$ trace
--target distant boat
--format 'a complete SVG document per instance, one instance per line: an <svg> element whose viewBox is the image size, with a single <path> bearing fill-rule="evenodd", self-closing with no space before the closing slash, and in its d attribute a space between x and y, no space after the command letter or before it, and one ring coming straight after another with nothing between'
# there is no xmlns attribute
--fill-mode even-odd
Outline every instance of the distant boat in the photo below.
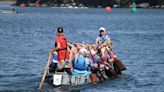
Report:
<svg viewBox="0 0 164 92"><path fill-rule="evenodd" d="M0 14L17 14L19 12L16 10L0 10Z"/></svg>
<svg viewBox="0 0 164 92"><path fill-rule="evenodd" d="M135 12L137 11L136 7L136 3L134 2L133 1L132 8L132 12L136 13Z"/></svg>

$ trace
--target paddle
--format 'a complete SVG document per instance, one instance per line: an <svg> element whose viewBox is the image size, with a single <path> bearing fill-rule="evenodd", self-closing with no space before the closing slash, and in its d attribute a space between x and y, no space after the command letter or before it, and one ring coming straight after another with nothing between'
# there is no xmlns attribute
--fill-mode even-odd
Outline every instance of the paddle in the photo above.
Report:
<svg viewBox="0 0 164 92"><path fill-rule="evenodd" d="M40 90L41 89L46 77L49 67L51 61L52 55L52 50L50 49L48 60L47 64L46 64L45 68L41 81L38 89Z"/></svg>
<svg viewBox="0 0 164 92"><path fill-rule="evenodd" d="M105 79L100 70L100 63L98 63L98 69L97 73L96 73L98 77L100 80L100 81L104 81ZM94 57L91 52L89 48L88 49L92 58L94 62L96 62Z"/></svg>
<svg viewBox="0 0 164 92"><path fill-rule="evenodd" d="M102 53L101 52L99 56L100 56L100 59L103 61L104 61L104 65L107 66L105 67L106 71L105 71L107 76L109 77L112 78L111 76L114 76L116 78L119 76L117 74L115 71L113 71L112 67L111 68L109 63L105 63L105 62L108 62L108 59L106 57L102 57ZM106 67L108 67L107 69ZM109 69L108 69L109 68Z"/></svg>
<svg viewBox="0 0 164 92"><path fill-rule="evenodd" d="M118 67L120 71L126 70L126 68L124 64L118 59L118 57L114 60L114 64ZM108 45L107 44L108 48L110 48L113 54L116 55L113 50L113 48ZM117 72L120 73L122 72ZM107 51L108 51L108 50L107 49Z"/></svg>
<svg viewBox="0 0 164 92"><path fill-rule="evenodd" d="M105 70L106 68L105 72L107 76L111 78L111 76L114 76L116 79L118 77L117 73L109 66L111 65L107 63L104 65L106 65ZM106 40L105 42L103 42L99 45L99 49L101 49L105 47L105 46L109 44ZM103 55L101 51L99 54L101 60L103 61L107 61L108 63L108 60L104 59L107 57L103 57ZM109 69L107 68L106 67L109 67ZM108 51L107 48L106 50Z"/></svg>

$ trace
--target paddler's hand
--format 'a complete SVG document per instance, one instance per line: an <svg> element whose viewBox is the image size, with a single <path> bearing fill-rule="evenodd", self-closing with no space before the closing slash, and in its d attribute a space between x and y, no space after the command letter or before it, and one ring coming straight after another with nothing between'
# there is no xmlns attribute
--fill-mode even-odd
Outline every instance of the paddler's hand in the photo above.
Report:
<svg viewBox="0 0 164 92"><path fill-rule="evenodd" d="M51 47L50 52L53 53L54 51L53 47L52 49Z"/></svg>
<svg viewBox="0 0 164 92"><path fill-rule="evenodd" d="M112 46L112 41L108 41L107 45L108 44L111 48Z"/></svg>
<svg viewBox="0 0 164 92"><path fill-rule="evenodd" d="M116 58L119 56L115 55L112 57Z"/></svg>
<svg viewBox="0 0 164 92"><path fill-rule="evenodd" d="M99 46L99 50L100 49L106 46L106 45L103 44Z"/></svg>

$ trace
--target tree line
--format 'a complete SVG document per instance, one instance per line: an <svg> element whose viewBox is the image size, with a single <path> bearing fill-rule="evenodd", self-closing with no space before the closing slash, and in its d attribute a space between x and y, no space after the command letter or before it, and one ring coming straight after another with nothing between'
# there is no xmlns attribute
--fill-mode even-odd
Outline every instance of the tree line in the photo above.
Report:
<svg viewBox="0 0 164 92"><path fill-rule="evenodd" d="M164 4L164 0L40 0L41 5L42 4L46 4L45 3L50 6L52 5L53 7L53 5L60 6L62 4L67 5L78 6L80 5L90 7L100 7L98 6L104 7L109 6L113 7L113 5L118 5L124 7L122 6L127 6L132 4L132 2L134 2L138 4L145 3L147 3L151 6L162 5ZM38 0L17 0L17 3L22 3L20 2L29 3L34 3Z"/></svg>

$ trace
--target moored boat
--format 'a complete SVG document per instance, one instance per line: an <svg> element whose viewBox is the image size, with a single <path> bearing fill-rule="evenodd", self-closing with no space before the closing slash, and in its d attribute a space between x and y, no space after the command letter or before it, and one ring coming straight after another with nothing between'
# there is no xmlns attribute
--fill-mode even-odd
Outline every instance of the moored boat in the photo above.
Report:
<svg viewBox="0 0 164 92"><path fill-rule="evenodd" d="M17 14L18 12L17 11L7 10L0 10L0 13L5 14Z"/></svg>
<svg viewBox="0 0 164 92"><path fill-rule="evenodd" d="M13 10L0 10L0 14L17 14L18 12L19 11Z"/></svg>

